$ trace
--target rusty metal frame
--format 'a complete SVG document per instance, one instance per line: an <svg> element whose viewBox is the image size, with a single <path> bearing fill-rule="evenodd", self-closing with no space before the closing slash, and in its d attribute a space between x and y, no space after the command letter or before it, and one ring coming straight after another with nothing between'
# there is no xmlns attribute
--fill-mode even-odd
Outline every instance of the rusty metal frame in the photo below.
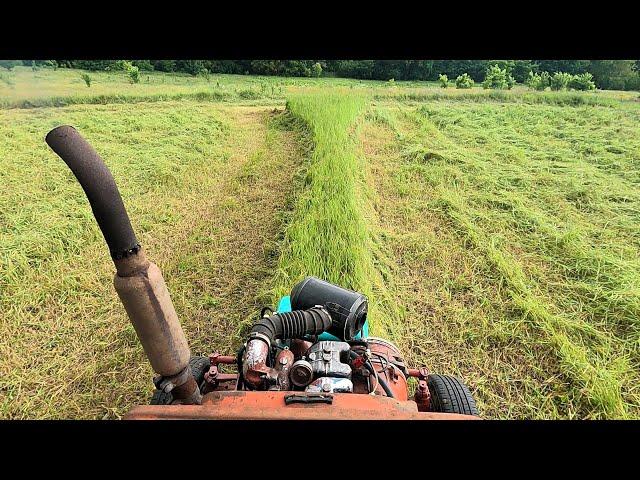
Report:
<svg viewBox="0 0 640 480"><path fill-rule="evenodd" d="M216 391L204 395L201 405L144 405L135 407L126 415L124 419L190 419L213 420L386 420L474 420L479 418L474 416L433 412L419 412L416 403L412 401L401 401L378 395L358 395L346 393L333 393L331 403L317 402L303 403L297 402L287 405L286 398L294 392L278 391ZM295 392L299 396L303 392Z"/></svg>

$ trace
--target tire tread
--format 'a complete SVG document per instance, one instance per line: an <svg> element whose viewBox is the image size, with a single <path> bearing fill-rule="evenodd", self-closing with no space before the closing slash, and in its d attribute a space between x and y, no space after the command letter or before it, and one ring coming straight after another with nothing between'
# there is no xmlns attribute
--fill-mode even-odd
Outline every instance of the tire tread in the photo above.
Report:
<svg viewBox="0 0 640 480"><path fill-rule="evenodd" d="M478 415L477 406L469 389L459 378L451 376L432 374L427 377L427 383L431 396L431 411L450 413L457 413L471 415Z"/></svg>

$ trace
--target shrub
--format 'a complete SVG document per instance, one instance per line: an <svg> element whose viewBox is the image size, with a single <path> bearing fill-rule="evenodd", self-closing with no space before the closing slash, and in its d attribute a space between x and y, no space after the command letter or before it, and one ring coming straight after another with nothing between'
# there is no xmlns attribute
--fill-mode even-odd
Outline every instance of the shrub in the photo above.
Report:
<svg viewBox="0 0 640 480"><path fill-rule="evenodd" d="M555 72L550 79L550 86L552 90L556 91L565 90L567 87L569 82L572 78L572 75L565 72Z"/></svg>
<svg viewBox="0 0 640 480"><path fill-rule="evenodd" d="M129 78L130 83L135 84L139 83L140 79L140 72L139 67L133 65L129 63L129 64L126 71Z"/></svg>
<svg viewBox="0 0 640 480"><path fill-rule="evenodd" d="M515 80L507 70L506 68L501 68L495 64L488 67L485 75L485 79L482 84L484 89L511 89L515 84Z"/></svg>
<svg viewBox="0 0 640 480"><path fill-rule="evenodd" d="M595 89L595 85L592 74L588 73L573 75L568 84L568 88L576 90L581 90L586 91Z"/></svg>
<svg viewBox="0 0 640 480"><path fill-rule="evenodd" d="M466 73L464 73L456 78L455 82L456 86L456 88L461 89L467 89L472 88L474 84L474 80Z"/></svg>
<svg viewBox="0 0 640 480"><path fill-rule="evenodd" d="M312 76L316 77L320 77L322 74L323 69L320 63L317 62L312 65L311 70Z"/></svg>
<svg viewBox="0 0 640 480"><path fill-rule="evenodd" d="M87 87L90 87L92 82L92 79L90 75L86 73L82 73L80 76L81 78L85 83Z"/></svg>
<svg viewBox="0 0 640 480"><path fill-rule="evenodd" d="M448 78L446 74L440 74L439 77L440 87L443 88L447 88L448 86Z"/></svg>
<svg viewBox="0 0 640 480"><path fill-rule="evenodd" d="M540 91L544 91L550 84L550 77L549 73L545 71L540 73L541 74L530 72L529 73L527 81L527 85L532 89Z"/></svg>
<svg viewBox="0 0 640 480"><path fill-rule="evenodd" d="M202 68L199 74L201 76L209 83L211 79L211 72L206 68Z"/></svg>

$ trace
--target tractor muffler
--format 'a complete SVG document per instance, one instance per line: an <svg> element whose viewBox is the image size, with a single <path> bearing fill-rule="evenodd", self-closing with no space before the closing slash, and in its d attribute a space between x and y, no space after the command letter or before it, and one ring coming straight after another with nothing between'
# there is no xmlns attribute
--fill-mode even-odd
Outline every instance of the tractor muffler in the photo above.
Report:
<svg viewBox="0 0 640 480"><path fill-rule="evenodd" d="M108 246L117 271L114 277L114 285L154 371L160 376L153 381L157 387L171 393L177 403L190 404L200 404L202 395L189 367L190 352L187 341L180 324L160 269L147 259L135 235L118 189L111 173L101 158L86 140L72 126L60 126L49 132L45 140L55 153L61 157L74 174L86 194L97 222Z"/></svg>

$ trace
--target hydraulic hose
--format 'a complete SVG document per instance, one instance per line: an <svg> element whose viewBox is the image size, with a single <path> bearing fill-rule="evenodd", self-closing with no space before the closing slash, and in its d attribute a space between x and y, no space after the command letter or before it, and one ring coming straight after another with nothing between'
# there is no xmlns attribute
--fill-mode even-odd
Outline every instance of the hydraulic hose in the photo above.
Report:
<svg viewBox="0 0 640 480"><path fill-rule="evenodd" d="M140 247L133 230L118 189L111 173L101 158L88 142L71 126L59 126L48 133L44 141L59 155L72 171L83 189L90 203L93 213L100 228L114 260L120 259L138 251Z"/></svg>
<svg viewBox="0 0 640 480"><path fill-rule="evenodd" d="M302 338L307 335L318 335L330 328L332 321L331 316L328 311L321 307L314 307L307 310L296 310L289 312L278 313L263 318L253 326L250 334L250 338L262 336L267 338L270 343L277 339L287 339Z"/></svg>

